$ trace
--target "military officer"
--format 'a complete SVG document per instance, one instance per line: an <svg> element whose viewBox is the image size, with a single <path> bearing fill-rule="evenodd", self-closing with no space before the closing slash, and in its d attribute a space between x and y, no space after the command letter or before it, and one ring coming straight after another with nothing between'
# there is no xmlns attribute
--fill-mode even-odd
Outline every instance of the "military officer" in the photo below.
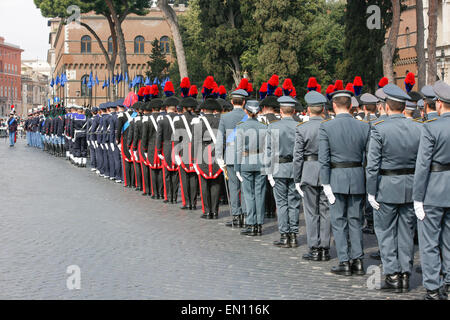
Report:
<svg viewBox="0 0 450 320"><path fill-rule="evenodd" d="M377 102L378 117L378 121L385 120L389 117L388 116L386 112L386 106L385 99L386 101L386 96L382 88L381 88L376 91L375 95L379 100L378 104Z"/></svg>
<svg viewBox="0 0 450 320"><path fill-rule="evenodd" d="M418 219L419 244L423 279L423 284L427 291L425 299L447 299L450 288L450 171L450 86L441 81L432 86L436 99L436 109L439 116L424 122L418 153L414 178L413 196L415 212ZM445 278L439 277L441 270Z"/></svg>
<svg viewBox="0 0 450 320"><path fill-rule="evenodd" d="M151 195L151 183L150 170L149 163L147 158L148 146L148 131L150 123L149 122L149 116L152 110L150 106L150 102L146 102L143 107L142 123L141 128L141 135L138 150L138 156L141 160L142 181L143 187L143 191L142 195L145 196Z"/></svg>
<svg viewBox="0 0 450 320"><path fill-rule="evenodd" d="M319 141L319 128L324 116L324 108L327 101L326 97L318 92L312 90L305 95L305 99L309 117L308 121L297 125L296 130L294 152L294 181L298 192L303 199L303 206L305 217L307 236L307 243L309 248L309 252L303 256L303 260L326 261L330 259L329 251L331 227L328 207L329 205L320 182L319 175L320 166L318 161Z"/></svg>
<svg viewBox="0 0 450 320"><path fill-rule="evenodd" d="M109 174L110 180L118 181L121 182L120 171L120 154L118 148L116 144L115 136L115 132L117 120L117 111L120 101L116 101L110 103L108 107L110 115L107 124L107 137L108 150L109 170Z"/></svg>
<svg viewBox="0 0 450 320"><path fill-rule="evenodd" d="M245 90L239 89L231 93L231 102L233 106L233 111L223 114L220 118L219 131L217 135L217 139L215 148L217 163L220 167L222 169L227 171L231 210L232 220L226 223L226 226L232 227L234 226L242 228L244 224L245 202L240 200L242 199L241 185L236 175L234 165L235 150L236 126L238 122L246 121L248 117L243 110L248 93Z"/></svg>
<svg viewBox="0 0 450 320"><path fill-rule="evenodd" d="M136 191L143 191L143 187L141 161L142 160L139 154L139 146L141 137L142 127L142 121L143 111L145 103L141 101L133 106L136 112L137 112L137 116L132 120L130 126L130 131L127 140L127 144L131 146L130 152L132 156L136 187Z"/></svg>
<svg viewBox="0 0 450 320"><path fill-rule="evenodd" d="M88 145L90 149L90 159L91 171L96 171L98 167L99 164L97 160L97 153L98 155L96 144L96 135L95 133L97 129L99 122L100 117L99 112L99 108L97 107L93 107L92 110L93 115L94 116L89 119L89 125L87 129L87 139Z"/></svg>
<svg viewBox="0 0 450 320"><path fill-rule="evenodd" d="M234 166L237 178L240 180L242 187L244 200L246 205L247 213L246 220L247 228L242 231L241 234L251 236L258 236L262 235L262 225L264 224L266 185L266 179L264 164L264 148L267 126L257 120L258 113L260 112L260 107L258 101L254 100L246 101L244 109L248 117L247 121L237 124L235 151L235 162Z"/></svg>
<svg viewBox="0 0 450 320"><path fill-rule="evenodd" d="M421 90L421 92L424 97L424 108L425 116L426 114L425 120L431 120L436 118L439 117L439 116L436 110L436 104L434 100L436 98L435 93L432 86L424 86Z"/></svg>
<svg viewBox="0 0 450 320"><path fill-rule="evenodd" d="M336 248L339 261L339 265L332 268L331 272L340 275L351 276L352 274L364 276L363 259L364 254L362 236L363 212L365 193L365 180L363 166L370 128L368 123L355 119L350 115L352 91L340 90L331 93L333 108L336 115L334 119L322 121L319 131L319 147L320 179L325 194L330 204L330 213L332 229L336 244Z"/></svg>
<svg viewBox="0 0 450 320"><path fill-rule="evenodd" d="M74 145L73 149L74 151L74 164L80 167L85 167L87 162L87 152L86 133L85 129L86 123L86 117L84 113L84 110L82 106L77 106L77 112L74 116L73 121L72 134L71 134Z"/></svg>
<svg viewBox="0 0 450 320"><path fill-rule="evenodd" d="M407 120L403 113L407 102L411 97L394 84L389 84L383 87L383 91L387 95L386 102L386 110L389 115L389 121L383 120L375 123L371 133L367 165L367 185L368 201L374 209L374 226L380 248L384 272L386 277L384 289L400 293L409 291L409 279L412 270L414 253L414 244L413 239L416 226L412 196L413 177L421 130L421 123Z"/></svg>
<svg viewBox="0 0 450 320"><path fill-rule="evenodd" d="M166 113L158 123L158 128L156 138L156 144L158 156L163 162L163 176L165 203L169 202L173 204L177 202L178 189L179 185L178 167L175 162L173 150L174 144L174 135L175 131L174 126L174 118L177 116L176 109L179 103L178 97L170 96L164 100L163 106L166 106Z"/></svg>
<svg viewBox="0 0 450 320"><path fill-rule="evenodd" d="M217 131L219 126L220 118L214 115L214 111L218 111L222 108L217 100L209 96L205 96L205 100L201 105L202 115L192 120L194 167L198 176L200 191L200 196L202 204L202 213L201 218L206 219L218 219L219 207L219 200L221 184L220 177L223 171L216 162Z"/></svg>
<svg viewBox="0 0 450 320"><path fill-rule="evenodd" d="M300 197L295 187L293 171L293 159L295 140L295 130L298 123L292 117L295 111L296 100L288 96L283 96L278 99L280 106L280 110L281 120L269 124L266 137L265 154L266 171L268 175L269 182L273 188L276 202L278 222L278 227L280 234L280 240L274 242L274 245L285 248L296 247L298 246L297 236L299 228L299 215Z"/></svg>

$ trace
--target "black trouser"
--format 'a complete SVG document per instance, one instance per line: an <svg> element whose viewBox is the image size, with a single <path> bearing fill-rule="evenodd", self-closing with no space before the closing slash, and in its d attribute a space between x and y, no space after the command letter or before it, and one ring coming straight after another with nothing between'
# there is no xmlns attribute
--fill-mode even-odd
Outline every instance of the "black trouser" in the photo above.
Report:
<svg viewBox="0 0 450 320"><path fill-rule="evenodd" d="M144 193L148 195L151 194L150 185L150 171L148 166L144 164L142 164L143 185L143 189Z"/></svg>
<svg viewBox="0 0 450 320"><path fill-rule="evenodd" d="M134 167L135 179L135 186L140 190L142 190L142 177L141 166L139 162L134 162Z"/></svg>
<svg viewBox="0 0 450 320"><path fill-rule="evenodd" d="M96 149L91 142L89 149L90 149L90 159L91 159L90 163L92 168L97 168L97 163L96 159L97 154Z"/></svg>
<svg viewBox="0 0 450 320"><path fill-rule="evenodd" d="M186 172L183 168L180 168L180 174L184 199L183 205L190 207L196 206L197 198L198 180L197 175L195 172L191 173Z"/></svg>
<svg viewBox="0 0 450 320"><path fill-rule="evenodd" d="M77 137L75 140L73 149L73 153L74 157L87 157L87 144L86 137Z"/></svg>
<svg viewBox="0 0 450 320"><path fill-rule="evenodd" d="M177 199L178 190L179 182L179 177L178 170L176 171L169 171L165 168L164 171L165 184L164 184L166 192L166 196L165 200L176 201Z"/></svg>
<svg viewBox="0 0 450 320"><path fill-rule="evenodd" d="M101 174L103 174L109 177L110 172L109 169L110 164L109 161L108 148L107 150L105 144L103 144L102 156L103 158L102 164L102 169L100 170Z"/></svg>
<svg viewBox="0 0 450 320"><path fill-rule="evenodd" d="M267 181L266 186L265 209L266 213L273 214L275 213L276 209L276 204L275 200L272 186Z"/></svg>
<svg viewBox="0 0 450 320"><path fill-rule="evenodd" d="M152 190L152 195L155 196L161 197L164 195L164 191L163 178L162 169L150 169L151 178Z"/></svg>
<svg viewBox="0 0 450 320"><path fill-rule="evenodd" d="M202 210L204 214L213 213L219 213L219 201L221 186L221 182L219 178L213 179L206 179L202 176L200 176L200 188L202 204Z"/></svg>

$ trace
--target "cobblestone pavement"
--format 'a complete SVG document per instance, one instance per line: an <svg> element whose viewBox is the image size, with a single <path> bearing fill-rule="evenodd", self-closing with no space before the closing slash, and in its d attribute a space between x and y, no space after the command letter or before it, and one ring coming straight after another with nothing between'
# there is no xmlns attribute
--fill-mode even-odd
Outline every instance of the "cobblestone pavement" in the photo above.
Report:
<svg viewBox="0 0 450 320"><path fill-rule="evenodd" d="M275 220L271 219L264 227L262 237L247 237L239 235L239 229L225 228L224 223L229 219L227 207L221 207L219 219L211 221L199 219L201 212L183 212L178 205L167 205L143 196L138 192L98 177L87 169L76 168L63 159L53 157L39 150L31 148L21 139L13 149L5 142L0 140L0 202L0 299L421 299L424 293L421 283L421 275L414 272L411 282L412 290L407 294L393 294L368 289L367 284L370 275L359 277L343 277L332 275L328 270L337 263L335 250L332 248L332 260L327 262L305 262L300 257L307 251L304 219L301 213L300 247L293 249L276 248L271 243L279 237ZM81 271L81 290L68 290L66 284L69 275L66 271L69 265L78 265ZM375 236L365 234L366 268L379 262L371 259L368 255L376 250ZM419 265L417 247L415 266Z"/></svg>

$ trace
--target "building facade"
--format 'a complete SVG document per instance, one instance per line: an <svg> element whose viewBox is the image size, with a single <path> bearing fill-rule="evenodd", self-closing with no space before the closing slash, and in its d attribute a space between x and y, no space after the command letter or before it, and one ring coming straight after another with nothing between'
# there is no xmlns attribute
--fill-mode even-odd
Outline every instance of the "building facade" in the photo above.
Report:
<svg viewBox="0 0 450 320"><path fill-rule="evenodd" d="M403 88L405 87L404 80L408 72L412 72L417 75L418 66L417 65L417 55L416 51L417 35L416 8L416 0L407 0L403 2L407 7L402 13L398 40L397 45L399 58L394 65L394 75L396 84ZM438 0L438 15L437 38L436 46L437 66L437 72L439 79L443 80L449 83L450 79L449 71L450 63L450 0ZM427 59L428 18L428 0L423 0L424 12L423 10L425 33L424 37L425 49L425 54Z"/></svg>
<svg viewBox="0 0 450 320"><path fill-rule="evenodd" d="M86 28L74 22L67 25L62 24L60 19L50 19L48 23L50 30L49 40L50 46L47 59L51 67L51 75L53 79L65 72L67 76L67 82L64 87L56 86L50 89L50 97L65 98L66 104L97 105L108 100L112 93L106 88L102 90L102 83L108 78L109 73L105 58L97 41ZM135 75L144 75L148 69L147 64L152 47L151 42L155 39L159 39L161 49L166 55L168 60L172 60L170 50L171 31L160 10L154 6L146 16L129 15L122 24L126 45L128 69L128 76L131 82ZM101 40L110 57L112 53L112 45L111 34L108 22L104 17L89 13L81 15L81 21L86 23L94 30ZM122 82L115 89L118 96L124 96L129 88ZM98 78L100 84L95 86L91 89L87 88L87 84L91 71L94 79ZM120 74L120 59L118 55L115 64L115 74ZM183 13L187 8L181 5L173 9L179 14Z"/></svg>
<svg viewBox="0 0 450 320"><path fill-rule="evenodd" d="M21 107L21 96L22 98L21 89L21 54L23 51L19 46L5 42L4 38L0 36L0 117L8 116L11 110L11 106L14 106L16 113Z"/></svg>
<svg viewBox="0 0 450 320"><path fill-rule="evenodd" d="M49 96L49 81L51 70L49 65L46 61L32 60L23 60L22 63L22 107L21 114L26 115L33 108L47 105Z"/></svg>

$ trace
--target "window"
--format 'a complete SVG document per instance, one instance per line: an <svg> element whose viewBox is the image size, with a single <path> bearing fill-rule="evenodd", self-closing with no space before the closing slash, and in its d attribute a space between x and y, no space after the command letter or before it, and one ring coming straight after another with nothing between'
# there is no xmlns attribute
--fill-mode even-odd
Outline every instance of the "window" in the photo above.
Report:
<svg viewBox="0 0 450 320"><path fill-rule="evenodd" d="M144 41L145 41L143 37L141 36L137 36L134 41L134 53L144 53Z"/></svg>
<svg viewBox="0 0 450 320"><path fill-rule="evenodd" d="M170 52L169 38L166 36L164 36L160 38L160 46L161 52L165 54L169 54Z"/></svg>
<svg viewBox="0 0 450 320"><path fill-rule="evenodd" d="M408 26L405 31L406 35L406 46L409 47L410 45L410 30Z"/></svg>
<svg viewBox="0 0 450 320"><path fill-rule="evenodd" d="M91 37L86 35L81 38L81 53L90 53L91 51Z"/></svg>
<svg viewBox="0 0 450 320"><path fill-rule="evenodd" d="M87 84L89 80L89 75L84 75L81 79L81 96L89 96L90 94L92 89L88 88Z"/></svg>
<svg viewBox="0 0 450 320"><path fill-rule="evenodd" d="M108 39L108 53L112 54L113 52L113 44L112 37L111 35Z"/></svg>

